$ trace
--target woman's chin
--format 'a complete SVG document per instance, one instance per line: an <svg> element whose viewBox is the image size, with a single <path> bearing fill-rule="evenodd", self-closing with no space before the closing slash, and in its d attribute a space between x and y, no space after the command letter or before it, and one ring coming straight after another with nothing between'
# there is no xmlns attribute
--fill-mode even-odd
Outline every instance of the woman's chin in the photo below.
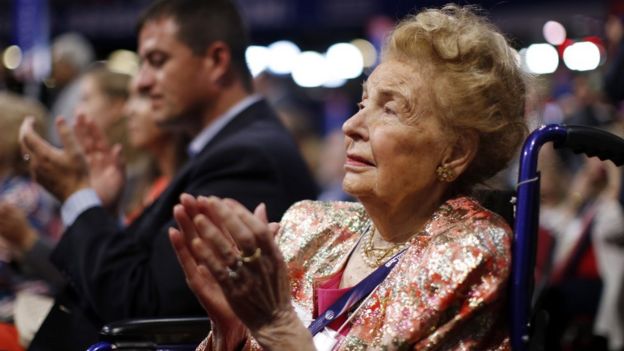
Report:
<svg viewBox="0 0 624 351"><path fill-rule="evenodd" d="M371 193L370 187L366 186L360 182L351 182L346 177L343 181L343 185L342 187L344 192L358 199Z"/></svg>

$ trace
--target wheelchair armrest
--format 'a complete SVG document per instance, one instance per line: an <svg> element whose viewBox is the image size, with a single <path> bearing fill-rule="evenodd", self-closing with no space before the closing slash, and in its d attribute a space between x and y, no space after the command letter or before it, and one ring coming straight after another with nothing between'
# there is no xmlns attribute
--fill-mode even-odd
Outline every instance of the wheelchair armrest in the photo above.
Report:
<svg viewBox="0 0 624 351"><path fill-rule="evenodd" d="M205 317L192 317L188 318L143 319L133 319L114 322L104 326L100 332L101 339L114 344L131 345L129 344L144 345L187 344L192 344L197 345L207 336L210 330L210 320Z"/></svg>

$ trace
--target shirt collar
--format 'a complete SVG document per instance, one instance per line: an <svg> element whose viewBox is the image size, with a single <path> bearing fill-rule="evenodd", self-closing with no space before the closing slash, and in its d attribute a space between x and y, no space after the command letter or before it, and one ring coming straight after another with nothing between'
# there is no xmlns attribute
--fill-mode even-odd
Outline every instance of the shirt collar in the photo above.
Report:
<svg viewBox="0 0 624 351"><path fill-rule="evenodd" d="M247 97L240 101L223 114L215 119L214 122L205 127L190 143L187 151L191 158L198 154L215 136L220 131L231 121L244 110L261 99L260 95L254 94Z"/></svg>

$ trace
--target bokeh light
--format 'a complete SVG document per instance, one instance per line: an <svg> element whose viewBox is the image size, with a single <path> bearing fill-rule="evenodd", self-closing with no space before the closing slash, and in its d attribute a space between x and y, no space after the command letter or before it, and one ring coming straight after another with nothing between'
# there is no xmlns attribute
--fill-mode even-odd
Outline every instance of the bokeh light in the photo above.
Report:
<svg viewBox="0 0 624 351"><path fill-rule="evenodd" d="M536 74L546 74L553 73L557 68L559 64L559 57L556 49L552 45L544 43L530 45L526 50L522 50L520 53L523 57L524 67L530 72Z"/></svg>
<svg viewBox="0 0 624 351"><path fill-rule="evenodd" d="M13 45L6 48L3 53L2 58L2 62L4 66L8 69L13 70L20 66L22 59L22 51L17 45Z"/></svg>
<svg viewBox="0 0 624 351"><path fill-rule="evenodd" d="M563 54L563 59L564 63L569 69L579 71L589 71L597 68L601 60L600 50L596 44L588 41L578 42L571 45L566 48Z"/></svg>
<svg viewBox="0 0 624 351"><path fill-rule="evenodd" d="M372 67L377 61L378 54L373 44L368 41L364 39L356 39L350 42L360 51L363 59L363 64L365 68Z"/></svg>
<svg viewBox="0 0 624 351"><path fill-rule="evenodd" d="M329 47L325 55L327 60L330 80L343 79L351 79L360 76L364 68L362 55L358 49L353 45L349 43L337 43Z"/></svg>
<svg viewBox="0 0 624 351"><path fill-rule="evenodd" d="M565 27L560 23L556 21L551 21L546 22L543 27L543 36L547 42L553 45L561 45L565 40L567 35Z"/></svg>
<svg viewBox="0 0 624 351"><path fill-rule="evenodd" d="M296 84L302 87L310 88L322 86L324 84L328 82L327 67L327 62L325 56L317 52L311 51L307 51L301 53L294 61L292 73L292 77Z"/></svg>
<svg viewBox="0 0 624 351"><path fill-rule="evenodd" d="M286 40L282 40L271 44L267 47L270 51L270 59L268 67L270 71L276 74L288 74L292 71L295 60L301 52L298 46L292 42Z"/></svg>
<svg viewBox="0 0 624 351"><path fill-rule="evenodd" d="M107 61L107 65L108 69L114 72L122 73L126 74L133 75L137 73L139 68L139 60L138 56L135 52L128 50L117 50L112 52L109 56Z"/></svg>
<svg viewBox="0 0 624 351"><path fill-rule="evenodd" d="M261 46L252 45L247 48L245 53L246 61L250 70L251 74L255 77L261 73L266 70L269 65L270 61L270 51L267 47Z"/></svg>

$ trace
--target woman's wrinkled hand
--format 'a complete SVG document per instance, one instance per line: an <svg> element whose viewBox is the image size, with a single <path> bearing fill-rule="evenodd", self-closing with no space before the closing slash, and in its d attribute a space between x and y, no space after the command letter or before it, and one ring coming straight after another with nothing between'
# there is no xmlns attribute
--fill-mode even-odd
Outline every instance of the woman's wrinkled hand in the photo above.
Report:
<svg viewBox="0 0 624 351"><path fill-rule="evenodd" d="M193 247L194 242L198 239L199 235L192 219L199 214L197 199L185 194L181 196L181 202L174 207L174 217L180 229L170 228L169 232L171 241L177 254L181 265L186 275L187 282L200 301L201 304L215 322L222 322L226 324L238 319L230 308L219 285L215 280L210 271L196 259Z"/></svg>
<svg viewBox="0 0 624 351"><path fill-rule="evenodd" d="M286 267L281 254L274 241L275 227L266 221L266 209L262 203L253 214L236 201L228 199L222 200L212 197L203 200L202 205L206 208L207 216L199 215L194 218L194 222L199 231L200 237L193 242L193 248L202 264L206 266L218 282L235 313L252 332L259 329L292 310L290 302L290 291ZM232 239L235 245L230 241L228 237Z"/></svg>
<svg viewBox="0 0 624 351"><path fill-rule="evenodd" d="M198 299L212 321L212 349L219 350L233 350L246 338L246 329L230 307L219 284L214 278L209 270L196 259L193 244L200 237L192 219L202 211L197 199L187 194L182 194L180 204L174 207L174 217L180 229L170 228L169 235L179 261L186 277L187 283Z"/></svg>
<svg viewBox="0 0 624 351"><path fill-rule="evenodd" d="M290 287L287 274L287 268L281 253L274 240L275 235L279 227L276 223L267 223L265 204L259 205L253 214L235 200L201 197L197 201L194 215L190 215L193 219L193 229L185 229L190 223L180 223L183 233L193 231L193 235L185 235L188 251L199 271L203 266L211 278L193 288L205 305L215 303L214 286L207 287L208 284L217 284L220 297L225 299L233 314L246 326L250 333L265 349L276 350L288 350L295 346L303 350L312 344L310 334L297 317L292 307L290 299ZM212 312L225 313L225 309Z"/></svg>

